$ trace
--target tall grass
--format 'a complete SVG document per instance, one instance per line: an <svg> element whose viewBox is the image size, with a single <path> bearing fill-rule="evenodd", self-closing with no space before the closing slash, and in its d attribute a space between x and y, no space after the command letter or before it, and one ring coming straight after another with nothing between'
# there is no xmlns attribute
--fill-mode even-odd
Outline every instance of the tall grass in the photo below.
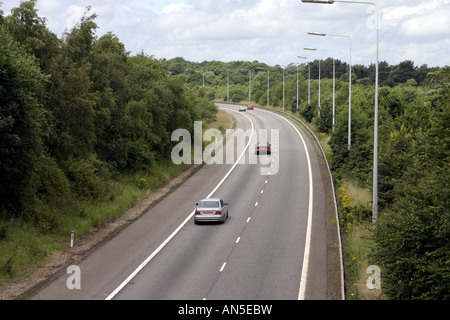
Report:
<svg viewBox="0 0 450 320"><path fill-rule="evenodd" d="M347 280L348 278L347 289L347 296L349 299L366 300L373 300L382 298L382 290L369 290L367 284L367 279L371 276L367 272L367 268L377 262L371 261L371 257L375 248L375 244L373 238L373 225L369 222L361 222L353 226L353 230L345 236L346 258Z"/></svg>

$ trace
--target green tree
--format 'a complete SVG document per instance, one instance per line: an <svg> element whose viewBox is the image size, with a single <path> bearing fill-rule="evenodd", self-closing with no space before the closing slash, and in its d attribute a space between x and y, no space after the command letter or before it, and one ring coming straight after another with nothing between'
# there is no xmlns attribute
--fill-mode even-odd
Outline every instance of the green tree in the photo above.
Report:
<svg viewBox="0 0 450 320"><path fill-rule="evenodd" d="M416 135L417 140L410 154L410 165L406 168L401 180L394 188L396 199L391 210L386 211L381 217L375 233L378 245L377 256L383 267L383 289L389 297L396 299L441 299L446 300L450 298L450 214L448 209L450 204L450 131L448 124L450 120L450 96L449 92L450 82L450 67L445 67L430 76L433 85L430 97L430 103L425 105L429 112L430 125Z"/></svg>
<svg viewBox="0 0 450 320"><path fill-rule="evenodd" d="M58 40L57 36L48 30L46 26L46 19L38 16L36 5L37 0L21 1L19 8L13 8L11 14L6 18L5 23L8 30L15 40L19 42L28 52L36 57L40 64L42 70L47 74L50 63L58 51L60 41Z"/></svg>
<svg viewBox="0 0 450 320"><path fill-rule="evenodd" d="M35 191L39 183L39 179L37 175L37 165L44 153L41 137L46 134L45 112L41 103L45 80L45 76L41 73L38 62L19 45L13 39L4 26L0 25L0 85L0 177L0 204L2 211L7 211L16 215L29 206L33 205Z"/></svg>

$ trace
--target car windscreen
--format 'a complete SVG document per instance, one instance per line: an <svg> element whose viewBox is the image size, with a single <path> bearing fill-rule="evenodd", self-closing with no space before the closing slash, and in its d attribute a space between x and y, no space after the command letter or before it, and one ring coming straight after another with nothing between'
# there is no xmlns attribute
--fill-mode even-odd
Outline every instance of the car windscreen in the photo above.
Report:
<svg viewBox="0 0 450 320"><path fill-rule="evenodd" d="M217 201L202 201L198 204L198 208L219 208L219 202Z"/></svg>

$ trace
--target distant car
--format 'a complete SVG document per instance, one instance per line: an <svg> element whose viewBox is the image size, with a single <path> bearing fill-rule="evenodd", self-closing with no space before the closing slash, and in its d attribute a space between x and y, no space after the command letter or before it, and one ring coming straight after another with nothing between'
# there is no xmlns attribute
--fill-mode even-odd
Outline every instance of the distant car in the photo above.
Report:
<svg viewBox="0 0 450 320"><path fill-rule="evenodd" d="M256 154L260 154L262 152L267 154L271 154L271 144L268 142L257 142L255 150L256 152Z"/></svg>
<svg viewBox="0 0 450 320"><path fill-rule="evenodd" d="M247 110L254 110L254 106L252 105L248 105L247 108Z"/></svg>
<svg viewBox="0 0 450 320"><path fill-rule="evenodd" d="M245 111L248 109L244 106L240 106L239 109L239 111Z"/></svg>
<svg viewBox="0 0 450 320"><path fill-rule="evenodd" d="M228 216L228 210L229 204L224 202L221 198L204 198L200 202L196 204L196 208L194 217L194 221L196 224L200 222L217 222L224 223Z"/></svg>

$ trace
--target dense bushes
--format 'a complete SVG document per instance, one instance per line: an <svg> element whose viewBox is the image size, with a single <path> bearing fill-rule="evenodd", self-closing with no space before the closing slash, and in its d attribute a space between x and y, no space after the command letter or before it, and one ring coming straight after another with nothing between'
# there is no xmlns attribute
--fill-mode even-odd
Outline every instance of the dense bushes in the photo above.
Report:
<svg viewBox="0 0 450 320"><path fill-rule="evenodd" d="M390 297L401 299L450 299L450 293L450 141L450 67L445 67L430 75L431 89L428 93L425 103L419 98L420 104L408 105L403 116L400 132L394 130L393 137L397 147L390 161L397 169L392 182L392 201L386 200L389 204L380 220L375 233L378 247L377 257L387 271L384 278L384 288ZM419 120L421 125L415 126ZM389 165L385 162L384 167Z"/></svg>
<svg viewBox="0 0 450 320"><path fill-rule="evenodd" d="M179 79L166 72L159 61L143 53L131 56L116 36L110 32L97 38L95 16L88 7L80 22L60 39L47 29L44 18L39 17L35 8L36 1L24 1L7 16L0 13L0 177L0 219L2 223L2 233L7 234L8 221L25 220L41 226L43 231L57 231L64 218L77 214L80 201L96 202L108 200L118 178L126 174L134 175L139 173L148 178L155 166L169 158L173 143L170 138L173 130L183 128L193 131L194 120L212 120L218 110L207 98L199 96Z"/></svg>
<svg viewBox="0 0 450 320"><path fill-rule="evenodd" d="M23 2L6 17L0 9L0 286L4 280L21 272L25 266L37 262L55 249L74 229L78 238L86 234L93 228L119 216L150 189L159 186L177 173L181 168L170 163L170 152L174 144L170 139L173 129L184 128L193 131L193 123L197 120L213 121L217 112L217 107L194 87L188 87L177 77L164 70L160 62L142 52L132 57L114 34L109 33L97 38L95 17L88 8L80 22L60 39L47 29L44 18L38 17L34 0Z"/></svg>
<svg viewBox="0 0 450 320"><path fill-rule="evenodd" d="M413 81L391 88L382 86L379 91L379 111L380 115L379 142L379 217L374 230L375 249L370 259L382 268L382 288L385 296L394 299L448 299L450 294L450 215L448 210L450 203L450 174L449 170L450 156L449 133L450 113L449 93L450 77L450 67L444 67L428 75L428 85L418 87ZM332 167L337 178L352 178L371 190L373 151L373 104L360 93L361 87L355 85L355 94L352 107L352 146L349 151L346 147L346 124L341 129L338 125L330 140ZM340 205L348 225L348 218L358 214L362 218L365 210L354 210L350 215L344 201ZM337 118L338 123L346 123L347 111L341 111ZM371 97L374 91L365 89Z"/></svg>

